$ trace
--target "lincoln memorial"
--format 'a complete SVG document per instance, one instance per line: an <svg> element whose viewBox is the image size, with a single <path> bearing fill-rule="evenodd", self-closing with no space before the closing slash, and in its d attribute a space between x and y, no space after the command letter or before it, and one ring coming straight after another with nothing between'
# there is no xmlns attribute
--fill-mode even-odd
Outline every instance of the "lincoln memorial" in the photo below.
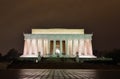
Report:
<svg viewBox="0 0 120 79"><path fill-rule="evenodd" d="M23 55L20 57L39 57L37 56L46 57L74 57L79 56L81 58L95 58L94 54L93 56L92 45L92 34L86 34L84 33L84 29L63 29L59 28L61 29L32 29L32 34L24 34L24 48Z"/></svg>

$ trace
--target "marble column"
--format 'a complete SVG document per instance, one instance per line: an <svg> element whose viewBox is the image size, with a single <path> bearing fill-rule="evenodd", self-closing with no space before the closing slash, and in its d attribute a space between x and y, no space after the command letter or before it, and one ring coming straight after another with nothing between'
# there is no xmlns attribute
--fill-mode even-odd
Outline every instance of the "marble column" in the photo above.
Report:
<svg viewBox="0 0 120 79"><path fill-rule="evenodd" d="M87 55L88 49L87 44L87 40L85 38L84 42L85 40L84 45L84 55Z"/></svg>
<svg viewBox="0 0 120 79"><path fill-rule="evenodd" d="M48 40L46 39L44 39L44 56L47 56L48 54Z"/></svg>
<svg viewBox="0 0 120 79"><path fill-rule="evenodd" d="M87 55L93 55L92 52L92 44L90 39L86 39L87 46L86 44L87 50Z"/></svg>
<svg viewBox="0 0 120 79"><path fill-rule="evenodd" d="M38 39L38 54L39 52L40 56L43 56L43 44L41 43L43 43L42 40L43 39Z"/></svg>
<svg viewBox="0 0 120 79"><path fill-rule="evenodd" d="M76 39L76 52L80 51L79 50L78 45L79 41L80 40Z"/></svg>
<svg viewBox="0 0 120 79"><path fill-rule="evenodd" d="M68 44L69 56L72 57L73 56L72 52L73 54L72 47L72 40L68 40Z"/></svg>
<svg viewBox="0 0 120 79"><path fill-rule="evenodd" d="M44 41L45 40L41 39L41 55L44 56Z"/></svg>
<svg viewBox="0 0 120 79"><path fill-rule="evenodd" d="M90 55L93 55L92 44L92 40L90 38L89 43L89 47Z"/></svg>
<svg viewBox="0 0 120 79"><path fill-rule="evenodd" d="M48 40L48 53L50 56L50 40Z"/></svg>
<svg viewBox="0 0 120 79"><path fill-rule="evenodd" d="M46 44L46 54L47 56L49 52L47 51L49 51L48 48L48 40L47 39L45 40Z"/></svg>
<svg viewBox="0 0 120 79"><path fill-rule="evenodd" d="M73 42L72 44L73 40L72 39L70 43L70 47L71 55L69 56L73 56L73 48L72 50L73 46Z"/></svg>
<svg viewBox="0 0 120 79"><path fill-rule="evenodd" d="M75 40L73 40L73 56L75 56Z"/></svg>
<svg viewBox="0 0 120 79"><path fill-rule="evenodd" d="M79 42L79 55L84 55L84 39L80 39Z"/></svg>
<svg viewBox="0 0 120 79"><path fill-rule="evenodd" d="M53 50L53 55L55 55L56 45L56 40L53 40L53 47L54 45Z"/></svg>
<svg viewBox="0 0 120 79"><path fill-rule="evenodd" d="M28 50L30 56L32 53L32 45L31 41L32 43L32 39L30 39L26 42L28 42Z"/></svg>
<svg viewBox="0 0 120 79"><path fill-rule="evenodd" d="M24 48L23 55L28 55L29 54L28 51L28 46L27 39L24 39Z"/></svg>
<svg viewBox="0 0 120 79"><path fill-rule="evenodd" d="M36 39L35 48L36 46L36 51L35 55L39 56L38 55L38 39Z"/></svg>
<svg viewBox="0 0 120 79"><path fill-rule="evenodd" d="M72 41L72 56L74 56L74 38Z"/></svg>
<svg viewBox="0 0 120 79"><path fill-rule="evenodd" d="M37 40L36 39L32 39L31 43L32 47L32 51L31 55L38 55L37 44Z"/></svg>
<svg viewBox="0 0 120 79"><path fill-rule="evenodd" d="M66 55L69 56L69 52L68 45L68 40L65 40L66 48Z"/></svg>
<svg viewBox="0 0 120 79"><path fill-rule="evenodd" d="M74 42L73 45L73 55L76 56L76 52L78 52L78 40L76 39L72 42Z"/></svg>
<svg viewBox="0 0 120 79"><path fill-rule="evenodd" d="M78 40L78 47L79 57L81 54L81 42L82 41Z"/></svg>
<svg viewBox="0 0 120 79"><path fill-rule="evenodd" d="M62 40L60 40L60 41L60 52L63 53L63 52L62 49L63 51Z"/></svg>
<svg viewBox="0 0 120 79"><path fill-rule="evenodd" d="M46 52L45 49L46 51L45 46L45 40L43 38L43 56L47 55L46 54Z"/></svg>
<svg viewBox="0 0 120 79"><path fill-rule="evenodd" d="M32 54L32 43L31 39L25 39L24 46L24 51L23 55L28 55L28 56Z"/></svg>

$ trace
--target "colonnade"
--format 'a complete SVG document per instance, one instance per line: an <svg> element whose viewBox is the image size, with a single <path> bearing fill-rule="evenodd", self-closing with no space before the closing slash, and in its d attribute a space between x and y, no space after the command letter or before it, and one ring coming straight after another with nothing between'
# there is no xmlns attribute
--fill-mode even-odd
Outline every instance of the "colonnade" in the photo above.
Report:
<svg viewBox="0 0 120 79"><path fill-rule="evenodd" d="M59 46L60 44L60 48L59 48L61 53L66 53L64 54L70 57L72 57L76 56L76 54L77 52L79 56L92 56L93 54L92 50L92 46L91 39L76 39L62 40L58 40L51 39L51 40L45 39L37 39L31 38L33 39L25 39L24 44L24 51L23 56L38 56L39 54L44 57L47 56L48 56L52 53L52 55L55 55L56 47L56 41L59 41L60 42ZM61 41L65 41L65 51L63 51L63 42ZM50 44L52 43L50 41L52 40L53 41L53 46L52 48L51 46ZM52 49L53 47L53 50L51 53L50 51L51 47Z"/></svg>

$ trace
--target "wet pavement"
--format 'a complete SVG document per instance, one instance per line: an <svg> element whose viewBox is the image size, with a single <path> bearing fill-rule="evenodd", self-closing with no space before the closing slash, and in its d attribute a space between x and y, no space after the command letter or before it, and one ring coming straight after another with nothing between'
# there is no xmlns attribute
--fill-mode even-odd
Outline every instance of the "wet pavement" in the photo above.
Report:
<svg viewBox="0 0 120 79"><path fill-rule="evenodd" d="M7 70L0 70L0 79L120 79L120 70L115 70L117 69L113 70L104 70L100 69L102 70L99 70L95 69L97 70L91 69L9 69Z"/></svg>

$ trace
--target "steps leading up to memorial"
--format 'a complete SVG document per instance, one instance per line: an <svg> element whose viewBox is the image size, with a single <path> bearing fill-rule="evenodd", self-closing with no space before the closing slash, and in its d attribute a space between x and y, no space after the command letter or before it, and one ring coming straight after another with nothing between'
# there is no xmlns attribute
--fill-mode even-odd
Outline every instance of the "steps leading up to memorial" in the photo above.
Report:
<svg viewBox="0 0 120 79"><path fill-rule="evenodd" d="M106 69L114 67L114 65L110 62L113 60L107 60L107 59L103 61L104 60L96 59L80 59L80 61L78 64L75 60L75 58L68 58L70 59L66 58L68 59L58 58L42 58L40 62L36 63L35 61L30 61L26 60L28 61L25 60L21 61L17 60L12 63L8 66L8 68L13 69L99 69L104 68ZM116 65L115 68L118 68Z"/></svg>

